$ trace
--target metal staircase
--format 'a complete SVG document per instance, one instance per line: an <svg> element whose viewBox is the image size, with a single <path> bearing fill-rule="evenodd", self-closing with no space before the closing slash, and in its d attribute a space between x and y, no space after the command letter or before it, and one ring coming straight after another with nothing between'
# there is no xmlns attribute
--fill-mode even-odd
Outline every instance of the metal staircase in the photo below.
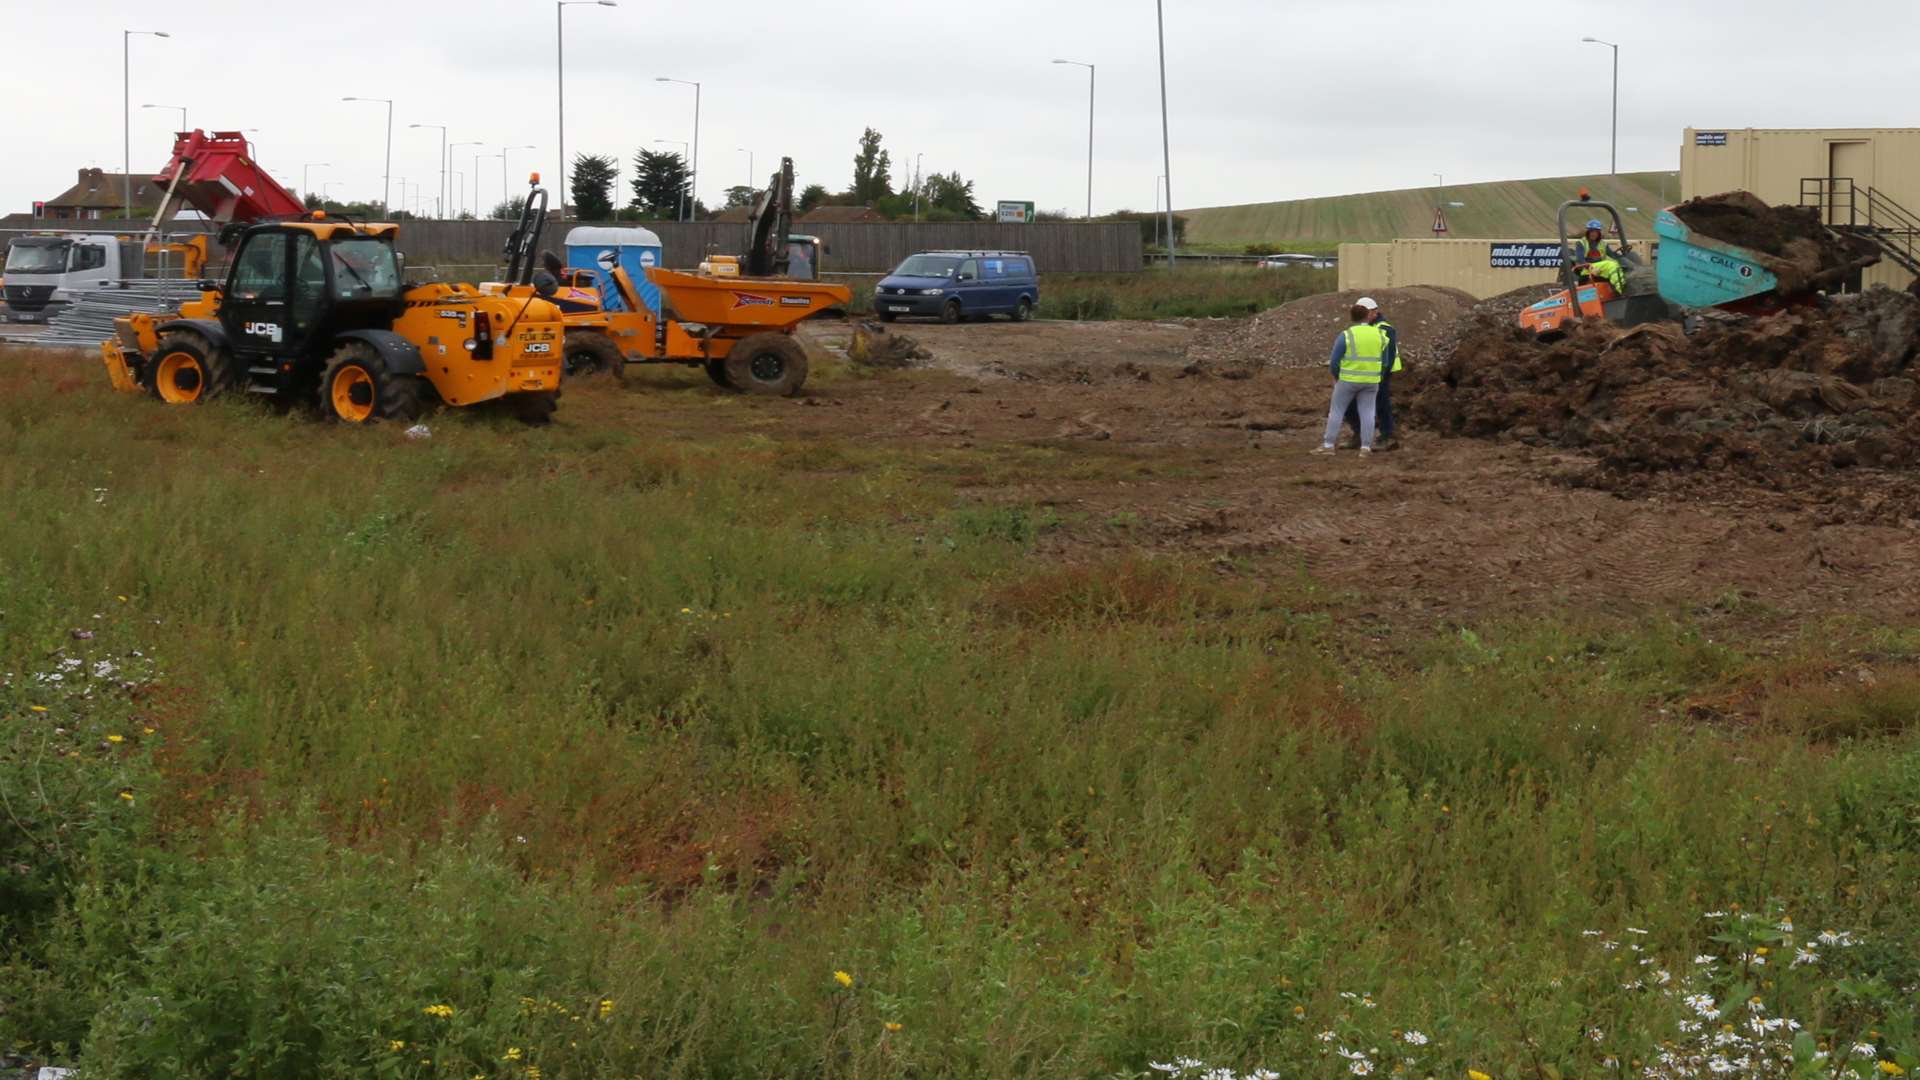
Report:
<svg viewBox="0 0 1920 1080"><path fill-rule="evenodd" d="M1823 224L1835 232L1864 237L1873 242L1885 256L1920 278L1920 216L1910 211L1876 188L1859 186L1849 177L1817 177L1802 179L1800 205L1820 210Z"/></svg>

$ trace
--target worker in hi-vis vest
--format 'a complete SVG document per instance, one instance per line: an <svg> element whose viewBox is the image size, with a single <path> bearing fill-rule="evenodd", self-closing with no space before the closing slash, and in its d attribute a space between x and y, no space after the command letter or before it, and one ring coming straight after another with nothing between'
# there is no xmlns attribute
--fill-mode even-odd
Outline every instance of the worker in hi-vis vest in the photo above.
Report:
<svg viewBox="0 0 1920 1080"><path fill-rule="evenodd" d="M1573 264L1593 280L1603 280L1609 283L1617 293L1624 295L1626 288L1626 276L1617 251L1608 247L1604 239L1604 225L1599 219L1587 221L1585 235L1572 243Z"/></svg>
<svg viewBox="0 0 1920 1080"><path fill-rule="evenodd" d="M1369 297L1362 297L1354 303L1370 310L1369 323L1386 335L1386 350L1383 360L1383 372L1376 399L1376 414L1377 437L1375 448L1379 450L1393 450L1398 448L1397 428L1391 405L1391 387L1393 374L1403 370L1398 344L1397 329L1386 319L1377 302ZM1345 423L1354 429L1355 437L1351 447L1360 445L1359 435L1360 421L1357 402L1348 405L1344 415Z"/></svg>
<svg viewBox="0 0 1920 1080"><path fill-rule="evenodd" d="M1356 305L1350 311L1350 325L1334 342L1330 365L1335 383L1322 445L1313 452L1321 454L1332 454L1348 404L1357 404L1360 423L1361 455L1371 455L1374 439L1375 405L1386 362L1387 335L1368 321L1375 309Z"/></svg>

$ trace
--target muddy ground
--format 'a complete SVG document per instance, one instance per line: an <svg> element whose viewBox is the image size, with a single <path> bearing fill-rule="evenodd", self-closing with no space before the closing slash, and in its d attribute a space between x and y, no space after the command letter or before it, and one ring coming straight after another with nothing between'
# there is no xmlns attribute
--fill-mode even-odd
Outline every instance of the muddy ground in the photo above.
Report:
<svg viewBox="0 0 1920 1080"><path fill-rule="evenodd" d="M1061 522L1041 537L1042 551L1063 558L1090 558L1142 549L1213 557L1242 573L1307 576L1340 598L1339 613L1398 626L1501 615L1744 609L1771 613L1785 626L1802 617L1847 612L1905 621L1920 613L1920 505L1907 501L1863 520L1852 508L1910 490L1903 475L1860 467L1778 484L1699 473L1686 487L1617 493L1580 486L1594 459L1581 452L1409 431L1398 453L1311 456L1327 407L1329 380L1324 371L1270 368L1216 375L1188 356L1199 329L1176 323L900 325L935 357L919 368L819 379L800 400L757 400L740 409L663 409L648 416L672 436L705 438L735 426L785 439L843 441L920 451L964 451L977 468L957 470L964 496L987 503L1049 507ZM637 369L621 392L711 394L701 378L675 369ZM838 366L850 325L814 324L804 332L826 372Z"/></svg>

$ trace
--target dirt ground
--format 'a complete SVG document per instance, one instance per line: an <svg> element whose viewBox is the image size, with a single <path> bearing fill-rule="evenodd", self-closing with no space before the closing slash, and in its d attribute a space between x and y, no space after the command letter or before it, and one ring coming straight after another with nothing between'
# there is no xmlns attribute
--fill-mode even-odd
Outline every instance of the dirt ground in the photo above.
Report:
<svg viewBox="0 0 1920 1080"><path fill-rule="evenodd" d="M665 421L673 435L709 436L717 424L739 424L783 438L852 440L926 450L1020 448L1040 453L1038 466L986 471L965 493L988 503L1052 507L1063 524L1041 540L1046 551L1072 559L1146 548L1212 556L1267 574L1305 573L1346 599L1353 615L1396 623L1574 610L1616 614L1713 606L1771 612L1784 620L1838 612L1909 620L1920 608L1920 506L1866 524L1839 514L1806 487L1777 491L1748 481L1701 481L1680 492L1644 491L1625 497L1579 485L1592 461L1576 452L1409 431L1399 452L1312 457L1328 403L1329 378L1321 371L1270 369L1219 376L1188 358L1198 330L1177 324L1044 323L899 326L934 354L924 369L822 380L796 401L757 400L746 410L674 410ZM849 325L828 323L804 331L826 370L850 337ZM625 392L679 387L701 393L696 376L651 368L629 379ZM1836 486L1835 500L1872 498L1877 471L1852 468Z"/></svg>

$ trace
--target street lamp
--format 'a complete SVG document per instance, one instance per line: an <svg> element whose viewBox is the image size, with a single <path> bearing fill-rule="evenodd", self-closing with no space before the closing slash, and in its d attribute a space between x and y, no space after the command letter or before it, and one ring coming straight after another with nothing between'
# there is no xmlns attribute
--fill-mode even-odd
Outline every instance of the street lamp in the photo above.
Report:
<svg viewBox="0 0 1920 1080"><path fill-rule="evenodd" d="M339 181L332 181L328 182L323 182L321 194L321 201L323 208L329 200L328 190L333 186L338 186L344 183Z"/></svg>
<svg viewBox="0 0 1920 1080"><path fill-rule="evenodd" d="M307 163L303 167L301 190L303 199L311 193L310 180L310 170L314 167L331 167L329 163Z"/></svg>
<svg viewBox="0 0 1920 1080"><path fill-rule="evenodd" d="M655 82L674 83L693 86L695 91L694 130L689 164L690 168L688 207L688 217L690 221L697 211L698 160L700 125L701 82L664 77L656 77Z"/></svg>
<svg viewBox="0 0 1920 1080"><path fill-rule="evenodd" d="M1094 153L1094 117L1096 68L1094 64L1062 59L1054 59L1053 64L1085 67L1089 72L1089 127L1088 146L1087 219L1091 220Z"/></svg>
<svg viewBox="0 0 1920 1080"><path fill-rule="evenodd" d="M520 149L538 149L531 144L519 144L519 145L503 147L500 156L502 160L503 192L503 202L510 202L512 187L509 180L508 163L508 157L512 151Z"/></svg>
<svg viewBox="0 0 1920 1080"><path fill-rule="evenodd" d="M556 72L558 95L558 145L560 164L558 176L558 186L560 194L560 221L566 220L567 198L567 162L564 143L565 122L564 101L564 7L576 4L594 3L598 6L617 7L616 0L556 0L556 51L557 59Z"/></svg>
<svg viewBox="0 0 1920 1080"><path fill-rule="evenodd" d="M676 221L686 220L686 185L682 184L679 194L676 215ZM682 147L683 156L687 151L690 143L680 140L655 139L654 144L677 145Z"/></svg>
<svg viewBox="0 0 1920 1080"><path fill-rule="evenodd" d="M447 192L447 167L448 163L447 136L447 129L446 125L414 123L410 125L410 129L437 129L441 134L442 148L440 174L440 185L437 200L437 212L441 214L445 213L445 199Z"/></svg>
<svg viewBox="0 0 1920 1080"><path fill-rule="evenodd" d="M1158 247L1161 240L1161 222L1159 216L1162 182L1167 178L1164 176L1156 176L1156 187L1154 201L1155 243Z"/></svg>
<svg viewBox="0 0 1920 1080"><path fill-rule="evenodd" d="M1177 238L1174 228L1170 181L1170 135L1168 121L1164 23L1164 0L1156 0L1156 19L1158 28L1160 84L1163 128L1163 164L1166 183L1167 249L1169 270L1173 268L1176 258Z"/></svg>
<svg viewBox="0 0 1920 1080"><path fill-rule="evenodd" d="M132 216L130 134L130 36L153 36L161 38L170 38L168 32L123 30L123 150L125 157L123 178L124 200L124 216L130 220Z"/></svg>
<svg viewBox="0 0 1920 1080"><path fill-rule="evenodd" d="M914 184L915 192L915 218L916 224L920 219L920 210L923 182L921 170L921 163L924 157L924 152L915 154Z"/></svg>
<svg viewBox="0 0 1920 1080"><path fill-rule="evenodd" d="M449 155L452 150L465 147L481 147L485 144L481 141L463 141L449 144ZM466 193L463 180L460 189L460 197L456 204L455 215L466 208ZM475 195L477 196L477 171L476 173ZM476 171L477 169L477 150L476 152Z"/></svg>
<svg viewBox="0 0 1920 1080"><path fill-rule="evenodd" d="M180 126L176 130L184 133L187 129L187 110L184 106L161 104L143 104L142 109L166 109L175 110L180 113Z"/></svg>
<svg viewBox="0 0 1920 1080"><path fill-rule="evenodd" d="M387 105L387 124L385 164L383 174L383 195L381 203L383 217L390 214L389 201L391 182L391 156L393 109L394 102L390 99L377 99L348 96L342 98L342 102L356 102L381 103Z"/></svg>
<svg viewBox="0 0 1920 1080"><path fill-rule="evenodd" d="M1581 42L1604 45L1613 50L1613 82L1612 131L1610 175L1617 175L1618 102L1619 88L1619 48L1617 44L1593 37L1583 37Z"/></svg>

